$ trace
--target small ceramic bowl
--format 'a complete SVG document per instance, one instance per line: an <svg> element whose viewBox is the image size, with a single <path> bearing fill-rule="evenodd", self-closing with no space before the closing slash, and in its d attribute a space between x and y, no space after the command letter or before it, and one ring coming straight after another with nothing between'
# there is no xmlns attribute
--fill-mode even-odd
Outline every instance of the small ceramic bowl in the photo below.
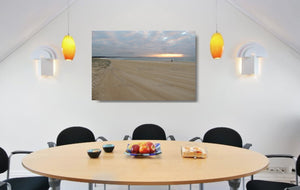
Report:
<svg viewBox="0 0 300 190"><path fill-rule="evenodd" d="M112 152L115 146L112 144L104 144L103 146L103 150L108 153Z"/></svg>
<svg viewBox="0 0 300 190"><path fill-rule="evenodd" d="M90 158L98 158L101 152L101 149L97 148L93 149L89 149L87 152Z"/></svg>

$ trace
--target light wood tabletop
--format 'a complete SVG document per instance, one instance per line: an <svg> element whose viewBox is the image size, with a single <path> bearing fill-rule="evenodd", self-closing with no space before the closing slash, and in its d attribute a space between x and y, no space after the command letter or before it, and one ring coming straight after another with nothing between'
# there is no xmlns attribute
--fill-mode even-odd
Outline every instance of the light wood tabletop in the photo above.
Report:
<svg viewBox="0 0 300 190"><path fill-rule="evenodd" d="M24 158L22 163L24 167L34 173L52 178L75 181L93 183L128 185L165 185L188 184L203 183L221 181L239 178L254 174L266 168L269 162L267 158L263 155L253 151L235 147L208 143L177 141L159 141L153 140L152 142L161 144L161 154L143 158L126 155L125 151L128 144L133 143L133 141L110 141L102 142L82 143L55 147L34 152L28 155ZM205 159L183 158L181 154L181 147L184 145L196 145L205 146L208 152L208 157ZM90 159L86 150L93 148L102 148L102 144L114 144L115 148L112 153L107 153L103 151L97 159Z"/></svg>

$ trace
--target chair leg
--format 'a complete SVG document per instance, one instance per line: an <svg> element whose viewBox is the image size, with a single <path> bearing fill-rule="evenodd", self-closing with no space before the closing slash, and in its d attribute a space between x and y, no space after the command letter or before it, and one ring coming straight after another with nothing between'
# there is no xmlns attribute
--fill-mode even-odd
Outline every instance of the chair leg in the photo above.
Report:
<svg viewBox="0 0 300 190"><path fill-rule="evenodd" d="M12 190L11 184L7 182L1 182L0 180L0 186L2 190L2 187L6 186L6 190Z"/></svg>
<svg viewBox="0 0 300 190"><path fill-rule="evenodd" d="M7 184L7 190L12 190L12 188L10 184L8 182Z"/></svg>

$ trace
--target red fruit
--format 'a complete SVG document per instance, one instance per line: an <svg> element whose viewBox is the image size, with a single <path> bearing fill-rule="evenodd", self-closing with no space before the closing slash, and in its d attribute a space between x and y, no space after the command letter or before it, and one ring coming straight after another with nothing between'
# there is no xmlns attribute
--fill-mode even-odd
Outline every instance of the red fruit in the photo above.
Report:
<svg viewBox="0 0 300 190"><path fill-rule="evenodd" d="M139 149L139 153L144 154L149 154L150 153L150 149L148 145L144 143L145 144L141 144Z"/></svg>
<svg viewBox="0 0 300 190"><path fill-rule="evenodd" d="M139 153L140 146L137 144L133 144L135 145L132 145L131 149L131 153L137 154L138 153Z"/></svg>
<svg viewBox="0 0 300 190"><path fill-rule="evenodd" d="M146 144L149 148L150 149L150 153L154 153L156 150L155 145L151 142L147 142Z"/></svg>

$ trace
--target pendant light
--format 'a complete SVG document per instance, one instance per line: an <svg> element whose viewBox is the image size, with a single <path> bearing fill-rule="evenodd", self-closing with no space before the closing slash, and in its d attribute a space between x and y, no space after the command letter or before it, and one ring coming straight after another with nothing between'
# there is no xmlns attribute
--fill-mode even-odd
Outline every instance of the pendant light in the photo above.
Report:
<svg viewBox="0 0 300 190"><path fill-rule="evenodd" d="M72 61L75 55L76 48L74 39L69 34L69 20L70 14L69 16L69 11L70 5L68 0L68 34L63 38L62 45L62 50L65 60L70 61Z"/></svg>
<svg viewBox="0 0 300 190"><path fill-rule="evenodd" d="M218 31L218 24L217 20L218 16L218 0L216 0L216 33L213 34L211 38L210 44L210 48L211 54L213 59L220 59L222 56L224 45L224 41L222 36Z"/></svg>

